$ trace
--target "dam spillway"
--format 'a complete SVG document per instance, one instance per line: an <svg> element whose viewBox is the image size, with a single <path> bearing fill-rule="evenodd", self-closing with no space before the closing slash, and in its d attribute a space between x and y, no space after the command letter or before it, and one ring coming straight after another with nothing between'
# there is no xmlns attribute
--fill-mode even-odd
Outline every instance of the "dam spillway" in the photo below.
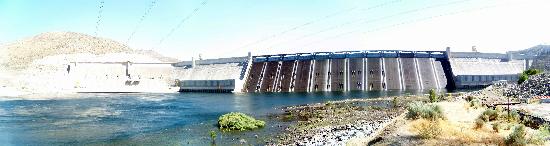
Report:
<svg viewBox="0 0 550 146"><path fill-rule="evenodd" d="M448 90L488 86L495 81L517 81L518 74L529 67L534 56L510 53L505 54L472 52L451 52L448 47L445 51L415 51L393 50L375 50L328 52L264 55L252 56L250 52L247 57L238 57L185 61L172 64L172 71L163 71L159 76L166 80L175 79L179 84L181 91L209 91L215 89L216 92L293 92L356 91L407 90L448 89ZM142 65L132 65L127 67L132 75L137 76L147 77L149 69ZM234 88L225 87L227 80L234 80ZM101 76L116 76L117 74L97 73ZM83 63L79 63L79 67L74 66L75 70L82 70ZM108 67L113 65L100 65ZM160 73L161 70L154 70Z"/></svg>
<svg viewBox="0 0 550 146"><path fill-rule="evenodd" d="M250 70L246 79L243 90L245 92L307 92L330 91L367 91L390 90L408 90L441 89L446 88L449 75L444 71L444 67L442 61L448 61L445 51L389 51L348 52L324 52L255 56L252 58Z"/></svg>

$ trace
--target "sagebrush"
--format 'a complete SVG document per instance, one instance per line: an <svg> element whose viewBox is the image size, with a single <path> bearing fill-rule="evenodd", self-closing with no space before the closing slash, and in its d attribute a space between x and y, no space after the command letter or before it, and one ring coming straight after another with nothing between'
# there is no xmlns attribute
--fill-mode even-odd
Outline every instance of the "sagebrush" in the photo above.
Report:
<svg viewBox="0 0 550 146"><path fill-rule="evenodd" d="M416 102L414 102L409 104L407 108L408 112L406 116L409 119L417 119L422 118L431 120L444 119L445 119L442 109L439 105L428 103Z"/></svg>

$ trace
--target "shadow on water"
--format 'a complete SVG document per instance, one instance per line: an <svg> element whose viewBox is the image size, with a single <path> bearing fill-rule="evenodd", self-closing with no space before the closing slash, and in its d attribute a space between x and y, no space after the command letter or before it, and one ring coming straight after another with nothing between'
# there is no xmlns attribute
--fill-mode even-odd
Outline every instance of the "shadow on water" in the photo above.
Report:
<svg viewBox="0 0 550 146"><path fill-rule="evenodd" d="M237 93L233 94L193 93L145 94L77 94L72 98L65 98L57 100L18 100L0 101L0 143L8 145L210 145L209 131L214 131L218 133L217 144L224 145L239 144L239 139L244 139L250 144L262 144L269 138L281 132L289 123L272 119L267 115L281 112L281 107L357 98L371 98L406 95L416 95L425 93L425 91L373 91L371 92L326 92L304 93ZM249 132L220 132L216 127L218 116L232 111L244 112L267 122L267 127Z"/></svg>

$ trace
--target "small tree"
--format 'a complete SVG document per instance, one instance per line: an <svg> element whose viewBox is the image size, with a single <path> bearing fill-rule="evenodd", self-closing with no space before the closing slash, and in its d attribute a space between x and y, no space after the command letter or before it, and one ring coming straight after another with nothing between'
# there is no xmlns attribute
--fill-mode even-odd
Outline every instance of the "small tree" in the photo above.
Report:
<svg viewBox="0 0 550 146"><path fill-rule="evenodd" d="M518 80L518 84L520 84L527 80L529 76L534 75L541 73L541 71L536 69L527 69L529 70L525 70L524 73L523 71Z"/></svg>
<svg viewBox="0 0 550 146"><path fill-rule="evenodd" d="M398 106L398 101L397 97L393 97L392 102L393 108L397 108Z"/></svg>
<svg viewBox="0 0 550 146"><path fill-rule="evenodd" d="M212 142L212 144L215 144L216 143L215 140L217 136L216 132L212 130L212 131L209 132Z"/></svg>
<svg viewBox="0 0 550 146"><path fill-rule="evenodd" d="M430 89L429 94L429 99L431 103L436 102L438 102L438 99L436 91L434 89Z"/></svg>

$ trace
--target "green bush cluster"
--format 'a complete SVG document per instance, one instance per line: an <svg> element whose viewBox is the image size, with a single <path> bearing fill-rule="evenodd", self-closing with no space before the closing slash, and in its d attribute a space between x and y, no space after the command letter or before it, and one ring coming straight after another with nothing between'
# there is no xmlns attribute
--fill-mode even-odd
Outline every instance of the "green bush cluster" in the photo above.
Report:
<svg viewBox="0 0 550 146"><path fill-rule="evenodd" d="M496 111L498 110L488 109L484 111L478 118L479 118L484 121L486 122L491 121L497 120L498 116L499 118L499 113Z"/></svg>
<svg viewBox="0 0 550 146"><path fill-rule="evenodd" d="M474 108L475 109L479 108L483 105L481 105L481 101L477 98L473 96L468 96L465 98L466 100L469 104L469 106Z"/></svg>
<svg viewBox="0 0 550 146"><path fill-rule="evenodd" d="M520 116L518 112L514 111L510 111L510 114L506 116L507 120L512 123L519 123L520 121Z"/></svg>
<svg viewBox="0 0 550 146"><path fill-rule="evenodd" d="M550 126L547 124L546 124L539 126L539 127L537 131L533 137L529 139L529 142L536 145L544 145L546 140L550 138Z"/></svg>
<svg viewBox="0 0 550 146"><path fill-rule="evenodd" d="M393 97L392 102L393 108L397 108L398 106L398 98L397 97Z"/></svg>
<svg viewBox="0 0 550 146"><path fill-rule="evenodd" d="M429 100L431 103L438 102L439 100L439 99L435 90L434 89L430 89L429 92Z"/></svg>
<svg viewBox="0 0 550 146"><path fill-rule="evenodd" d="M485 121L479 118L478 117L475 121L474 129L480 129L485 125Z"/></svg>
<svg viewBox="0 0 550 146"><path fill-rule="evenodd" d="M445 119L443 112L440 106L435 104L431 104L419 102L413 102L409 104L407 108L408 112L406 116L409 119L417 119L422 118L432 120L441 119Z"/></svg>
<svg viewBox="0 0 550 146"><path fill-rule="evenodd" d="M505 140L506 145L511 146L523 146L527 145L528 140L527 142L526 135L525 126L523 125L519 125L515 127L513 131Z"/></svg>
<svg viewBox="0 0 550 146"><path fill-rule="evenodd" d="M541 73L541 71L536 69L527 69L529 70L525 70L524 73L523 71L518 80L518 84L520 84L527 80L529 76L534 75Z"/></svg>
<svg viewBox="0 0 550 146"><path fill-rule="evenodd" d="M247 130L251 130L263 127L265 126L265 122L260 120L257 120L249 116L242 113L234 112L230 112L232 113L225 114L219 117L218 122L219 128L223 130L236 130L240 131Z"/></svg>
<svg viewBox="0 0 550 146"><path fill-rule="evenodd" d="M500 127L501 127L499 122L496 122L492 124L492 128L495 132L499 132L500 131Z"/></svg>

